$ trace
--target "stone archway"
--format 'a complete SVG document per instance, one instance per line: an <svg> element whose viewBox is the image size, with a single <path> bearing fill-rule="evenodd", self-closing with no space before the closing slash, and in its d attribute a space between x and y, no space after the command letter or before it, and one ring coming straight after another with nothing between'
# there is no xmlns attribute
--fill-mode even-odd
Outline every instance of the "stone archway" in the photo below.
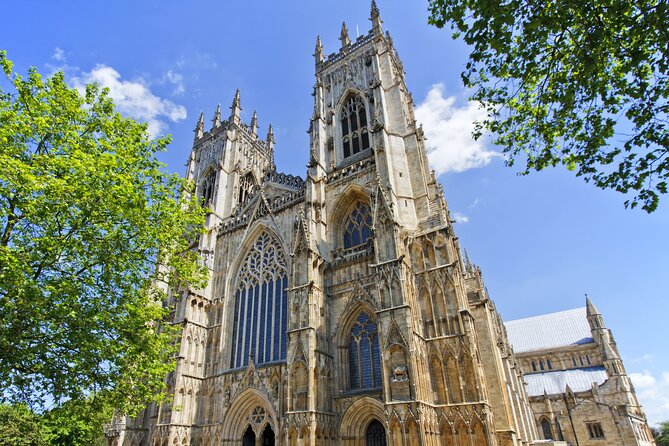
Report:
<svg viewBox="0 0 669 446"><path fill-rule="evenodd" d="M386 446L386 432L384 427L379 420L373 419L369 424L366 431L365 440L365 446Z"/></svg>
<svg viewBox="0 0 669 446"><path fill-rule="evenodd" d="M343 414L339 430L340 434L340 444L348 446L366 446L367 433L370 426L375 421L380 424L383 430L384 443L373 446L381 446L387 444L385 441L387 436L385 426L385 422L386 418L383 404L379 400L368 397L362 397L349 406L345 413Z"/></svg>
<svg viewBox="0 0 669 446"><path fill-rule="evenodd" d="M277 417L265 394L254 388L248 388L235 397L223 418L222 429L222 436L225 444L264 446L273 446L275 435L279 428ZM252 437L254 443L250 442Z"/></svg>

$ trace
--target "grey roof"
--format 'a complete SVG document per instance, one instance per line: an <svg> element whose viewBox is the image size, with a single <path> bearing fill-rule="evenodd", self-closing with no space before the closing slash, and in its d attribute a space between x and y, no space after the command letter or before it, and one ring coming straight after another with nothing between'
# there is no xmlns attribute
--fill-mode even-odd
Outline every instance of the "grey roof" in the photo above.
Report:
<svg viewBox="0 0 669 446"><path fill-rule="evenodd" d="M530 352L593 342L591 331L587 319L585 307L576 309L511 321L505 323L510 343L516 353Z"/></svg>
<svg viewBox="0 0 669 446"><path fill-rule="evenodd" d="M573 392L585 391L591 389L593 381L599 385L608 379L606 371L603 366L598 366L594 367L537 373L524 375L527 385L527 392L529 396L540 396L544 394L544 390L548 394L558 394L564 392L567 383Z"/></svg>

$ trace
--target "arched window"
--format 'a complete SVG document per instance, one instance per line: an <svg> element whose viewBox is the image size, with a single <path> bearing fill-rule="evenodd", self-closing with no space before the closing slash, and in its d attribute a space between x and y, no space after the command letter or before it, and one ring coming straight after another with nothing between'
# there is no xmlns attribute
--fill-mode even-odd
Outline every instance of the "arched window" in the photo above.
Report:
<svg viewBox="0 0 669 446"><path fill-rule="evenodd" d="M365 106L363 101L359 95L351 95L346 101L341 112L341 124L343 153L344 159L369 148L370 144Z"/></svg>
<svg viewBox="0 0 669 446"><path fill-rule="evenodd" d="M344 248L349 248L361 245L367 242L371 235L372 218L370 210L368 206L362 202L358 201L346 220L344 224Z"/></svg>
<svg viewBox="0 0 669 446"><path fill-rule="evenodd" d="M550 440L554 439L552 430L550 422L545 418L544 417L541 421L541 425L544 439Z"/></svg>
<svg viewBox="0 0 669 446"><path fill-rule="evenodd" d="M287 290L288 282L286 257L283 250L275 238L263 231L258 237L242 263L239 272L235 297L231 367L236 368L244 366L248 363L249 355L253 354L255 363L259 364L282 360L286 358L286 348Z"/></svg>
<svg viewBox="0 0 669 446"><path fill-rule="evenodd" d="M369 389L381 387L381 376L380 357L377 324L368 314L363 311L359 314L349 335L348 351L349 361L349 376L351 389Z"/></svg>
<svg viewBox="0 0 669 446"><path fill-rule="evenodd" d="M238 204L242 205L249 200L254 193L256 188L256 182L251 172L249 172L240 179L239 185Z"/></svg>
<svg viewBox="0 0 669 446"><path fill-rule="evenodd" d="M535 373L537 370L537 369L535 361L532 361L531 365L532 367L532 369Z"/></svg>
<svg viewBox="0 0 669 446"><path fill-rule="evenodd" d="M203 205L207 205L212 203L215 189L216 175L216 170L210 170L205 177L205 178L200 187L200 197L201 195Z"/></svg>

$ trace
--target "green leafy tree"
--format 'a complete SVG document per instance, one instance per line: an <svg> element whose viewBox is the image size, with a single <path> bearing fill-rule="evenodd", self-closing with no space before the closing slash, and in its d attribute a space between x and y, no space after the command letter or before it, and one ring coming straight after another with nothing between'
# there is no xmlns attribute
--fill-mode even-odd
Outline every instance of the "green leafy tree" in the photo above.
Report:
<svg viewBox="0 0 669 446"><path fill-rule="evenodd" d="M93 398L87 398L76 400L70 400L47 412L42 417L41 422L50 446L105 446L106 442L102 425L111 421L113 414L113 408L107 401L105 392L101 392Z"/></svg>
<svg viewBox="0 0 669 446"><path fill-rule="evenodd" d="M660 424L658 429L653 429L657 446L669 446L669 421L665 421Z"/></svg>
<svg viewBox="0 0 669 446"><path fill-rule="evenodd" d="M146 125L119 116L105 90L90 84L82 94L66 85L62 71L45 80L32 68L26 78L16 75L5 53L0 51L0 62L10 87L0 91L0 282L0 400L12 402L25 401L38 410L47 402L80 400L107 389L109 403L130 413L162 393L164 375L174 367L173 327L160 323L171 309L163 307L164 290L186 283L203 286L205 272L189 242L203 225L204 212L193 197L176 198L185 185L176 175L167 174L155 156L167 146L169 138L150 139Z"/></svg>
<svg viewBox="0 0 669 446"><path fill-rule="evenodd" d="M487 118L477 126L476 137L487 129L507 156L507 164L512 165L521 158L526 163L523 174L561 164L602 189L610 188L628 195L625 205L651 212L657 208L660 195L666 193L669 174L669 82L669 4L663 0L642 0L633 2L626 0L560 0L549 2L530 0L429 0L430 22L440 28L449 24L455 37L461 36L472 48L462 76L465 86L472 89L472 99L480 102L487 113Z"/></svg>
<svg viewBox="0 0 669 446"><path fill-rule="evenodd" d="M49 444L47 440L47 434L40 422L40 418L30 410L27 405L23 404L9 405L11 404L0 404L0 446L46 446Z"/></svg>

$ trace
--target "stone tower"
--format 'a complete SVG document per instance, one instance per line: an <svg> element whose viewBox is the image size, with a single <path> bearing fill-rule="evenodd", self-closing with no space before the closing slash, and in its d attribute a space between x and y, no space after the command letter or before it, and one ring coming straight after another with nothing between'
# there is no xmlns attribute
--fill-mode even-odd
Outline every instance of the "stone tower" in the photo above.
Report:
<svg viewBox="0 0 669 446"><path fill-rule="evenodd" d="M128 420L119 440L127 445L311 445L334 444L367 445L529 445L536 435L520 372L500 319L484 287L480 269L462 258L442 190L428 166L422 129L417 125L403 67L389 34L383 32L379 10L372 1L370 31L352 42L344 23L340 34L341 48L327 56L318 37L315 52L314 108L309 130L309 159L305 180L275 171L272 127L263 141L257 136L258 122L255 112L249 124L242 123L240 93L235 94L228 119L223 119L218 106L209 131L200 116L186 174L203 204L211 209L205 233L194 246L212 271L207 289L172 290L169 304L175 307L173 322L182 327L177 368L165 380L173 401L148 408L136 420Z"/></svg>

